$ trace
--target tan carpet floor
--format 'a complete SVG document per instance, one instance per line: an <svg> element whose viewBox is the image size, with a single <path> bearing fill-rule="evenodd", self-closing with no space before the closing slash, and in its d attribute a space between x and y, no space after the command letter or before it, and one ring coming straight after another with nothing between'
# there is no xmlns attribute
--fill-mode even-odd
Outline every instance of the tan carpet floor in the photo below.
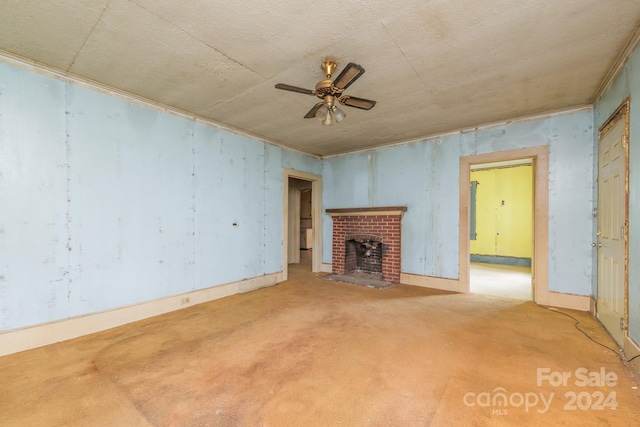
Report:
<svg viewBox="0 0 640 427"><path fill-rule="evenodd" d="M326 281L302 264L290 266L290 280L276 286L207 303L74 340L0 358L0 425L7 426L499 426L504 425L627 426L640 425L640 396L638 376L632 368L576 330L572 319L527 302L490 296L450 293L403 285L384 290ZM580 321L580 327L595 339L613 347L612 341L598 322L586 313L566 311ZM550 384L565 373L566 384ZM538 369L547 369L548 377L539 378Z"/></svg>

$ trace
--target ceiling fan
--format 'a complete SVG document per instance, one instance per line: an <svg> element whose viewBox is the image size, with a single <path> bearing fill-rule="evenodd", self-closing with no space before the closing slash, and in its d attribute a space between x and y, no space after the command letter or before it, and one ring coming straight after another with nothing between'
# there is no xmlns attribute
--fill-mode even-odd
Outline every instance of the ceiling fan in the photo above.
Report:
<svg viewBox="0 0 640 427"><path fill-rule="evenodd" d="M313 90L298 87L280 83L276 84L274 88L315 96L323 100L311 108L304 118L318 118L325 125L331 125L335 122L340 122L347 116L336 104L340 104L365 110L369 110L375 106L376 101L351 96L343 93L347 88L365 72L364 68L357 64L353 63L349 63L342 71L335 80L331 80L332 75L337 66L336 62L330 60L322 62L321 66L327 78L318 82Z"/></svg>

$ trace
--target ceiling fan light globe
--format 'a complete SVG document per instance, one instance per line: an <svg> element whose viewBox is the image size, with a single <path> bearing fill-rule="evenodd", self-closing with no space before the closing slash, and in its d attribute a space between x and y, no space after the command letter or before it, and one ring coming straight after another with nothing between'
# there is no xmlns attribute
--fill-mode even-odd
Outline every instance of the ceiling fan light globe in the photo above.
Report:
<svg viewBox="0 0 640 427"><path fill-rule="evenodd" d="M322 124L327 126L331 126L333 123L333 113L330 111L329 110L324 121L322 121Z"/></svg>
<svg viewBox="0 0 640 427"><path fill-rule="evenodd" d="M323 106L319 108L317 112L315 117L322 122L325 121L327 116L329 112L329 110L326 105L323 105Z"/></svg>
<svg viewBox="0 0 640 427"><path fill-rule="evenodd" d="M346 115L342 110L337 107L334 107L333 111L332 109L333 116L336 122L341 122L346 116Z"/></svg>

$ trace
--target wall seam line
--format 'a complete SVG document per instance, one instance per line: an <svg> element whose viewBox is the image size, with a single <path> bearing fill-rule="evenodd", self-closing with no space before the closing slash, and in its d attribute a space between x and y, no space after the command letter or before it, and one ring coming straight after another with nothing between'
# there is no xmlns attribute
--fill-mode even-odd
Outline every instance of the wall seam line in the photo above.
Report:
<svg viewBox="0 0 640 427"><path fill-rule="evenodd" d="M71 201L71 191L70 186L71 176L70 153L70 148L69 117L70 113L69 109L68 92L68 85L63 83L64 96L65 132L65 165L66 169L65 184L66 193L65 191L66 219L66 233L67 241L65 246L66 248L66 271L62 274L66 275L67 293L67 318L71 317L71 268L71 252L72 248L71 243L71 209L70 205Z"/></svg>

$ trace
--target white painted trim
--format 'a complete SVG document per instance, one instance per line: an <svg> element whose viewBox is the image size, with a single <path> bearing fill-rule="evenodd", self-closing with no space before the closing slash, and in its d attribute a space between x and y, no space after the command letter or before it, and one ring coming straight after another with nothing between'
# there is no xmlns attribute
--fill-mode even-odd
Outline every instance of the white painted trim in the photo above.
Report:
<svg viewBox="0 0 640 427"><path fill-rule="evenodd" d="M633 339L626 335L624 342L624 354L627 360L640 354L640 347ZM640 371L640 357L630 362L639 373Z"/></svg>
<svg viewBox="0 0 640 427"><path fill-rule="evenodd" d="M289 178L296 178L312 182L312 225L313 231L312 272L321 272L322 260L322 247L323 243L322 236L322 176L284 167L283 172L283 247L282 256L283 280L287 280L288 276L288 243L289 209Z"/></svg>
<svg viewBox="0 0 640 427"><path fill-rule="evenodd" d="M401 273L400 281L404 284L454 292L464 293L468 292L465 285L460 280L418 275L405 273ZM561 308L571 309L581 311L589 311L591 304L591 297L569 294L565 294L551 291L547 293L547 297L544 302L538 302L541 304Z"/></svg>
<svg viewBox="0 0 640 427"><path fill-rule="evenodd" d="M612 66L607 73L600 85L597 89L592 100L593 105L597 104L616 78L633 51L640 40L640 28L639 26L617 57Z"/></svg>
<svg viewBox="0 0 640 427"><path fill-rule="evenodd" d="M276 278L276 283L280 283L286 280L284 277L284 275L283 271L281 271L276 273L275 272Z"/></svg>
<svg viewBox="0 0 640 427"><path fill-rule="evenodd" d="M83 88L157 111L222 130L261 142L317 159L322 159L318 155L304 152L248 132L216 121L204 116L199 115L143 97L65 71L11 53L0 49L0 62L5 63L79 87Z"/></svg>
<svg viewBox="0 0 640 427"><path fill-rule="evenodd" d="M333 272L332 268L332 264L323 263L321 266L321 272L327 273L331 273Z"/></svg>
<svg viewBox="0 0 640 427"><path fill-rule="evenodd" d="M407 145L419 142L438 139L450 136L452 136L485 130L516 124L565 116L575 114L581 112L593 110L593 104L584 104L562 109L552 110L547 112L502 120L451 130L443 132L425 135L417 138L370 147L334 154L320 156L323 160L332 158L390 148Z"/></svg>
<svg viewBox="0 0 640 427"><path fill-rule="evenodd" d="M203 289L128 306L113 309L53 322L7 331L0 334L0 356L11 354L71 339L123 325L151 317L237 294L248 292L276 284L282 277L282 272L271 274ZM190 303L180 304L185 298L189 298Z"/></svg>
<svg viewBox="0 0 640 427"><path fill-rule="evenodd" d="M591 296L576 295L572 294L561 293L553 291L549 291L544 298L538 298L537 303L542 305L546 305L559 308L571 309L573 310L589 312L591 307Z"/></svg>
<svg viewBox="0 0 640 427"><path fill-rule="evenodd" d="M461 285L465 287L465 292L469 292L470 272L469 207L469 186L471 165L476 164L492 163L498 161L509 161L519 159L533 159L534 185L534 231L533 239L534 245L532 257L532 279L534 292L533 301L542 304L548 304L551 298L548 288L548 227L549 211L548 206L549 186L549 147L545 145L526 148L495 152L462 157L460 158L459 223L459 274Z"/></svg>
<svg viewBox="0 0 640 427"><path fill-rule="evenodd" d="M411 274L405 273L401 273L400 278L400 283L410 285L429 288L463 293L467 292L464 285L457 279L451 279Z"/></svg>
<svg viewBox="0 0 640 427"><path fill-rule="evenodd" d="M318 159L325 159L360 153L380 149L384 149L429 140L508 125L562 116L593 109L593 105L580 105L527 116L523 116L426 135L416 138L334 154L321 156L296 149L228 125L217 122L207 117L202 116L145 98L71 73L0 49L0 61L24 69L52 78L128 102L185 119L243 136L287 150Z"/></svg>
<svg viewBox="0 0 640 427"><path fill-rule="evenodd" d="M301 193L299 189L289 186L288 193L288 203L289 208L287 210L288 214L287 235L288 250L287 259L288 263L300 263L300 235L301 231L300 222Z"/></svg>

